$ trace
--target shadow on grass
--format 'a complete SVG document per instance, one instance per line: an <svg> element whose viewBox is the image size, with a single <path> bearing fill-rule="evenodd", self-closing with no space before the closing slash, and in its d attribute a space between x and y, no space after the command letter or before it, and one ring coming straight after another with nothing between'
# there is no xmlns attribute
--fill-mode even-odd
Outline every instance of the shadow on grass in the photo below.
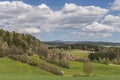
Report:
<svg viewBox="0 0 120 80"><path fill-rule="evenodd" d="M74 74L73 77L95 77L97 75L86 75Z"/></svg>

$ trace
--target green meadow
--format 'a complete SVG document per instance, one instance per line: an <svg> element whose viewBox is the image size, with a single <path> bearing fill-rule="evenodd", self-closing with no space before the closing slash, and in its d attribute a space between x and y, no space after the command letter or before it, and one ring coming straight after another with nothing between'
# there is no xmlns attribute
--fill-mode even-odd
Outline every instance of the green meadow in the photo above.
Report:
<svg viewBox="0 0 120 80"><path fill-rule="evenodd" d="M95 63L91 63L93 64L93 71L92 76L88 77L84 76L83 71L83 63L79 62L77 62L71 61L70 63L70 67L71 65L70 69L60 67L49 63L44 61L42 62L48 63L46 64L54 66L56 67L62 71L64 71L64 75L62 76L57 76L43 70L39 68L33 66L27 65L29 64L21 63L22 62L12 60L6 57L4 58L0 58L0 80L78 80L82 79L89 80L114 80L112 79L116 80L120 80L120 75L119 77L120 71L120 66L116 65L107 65ZM80 75L76 77L75 77L72 75Z"/></svg>

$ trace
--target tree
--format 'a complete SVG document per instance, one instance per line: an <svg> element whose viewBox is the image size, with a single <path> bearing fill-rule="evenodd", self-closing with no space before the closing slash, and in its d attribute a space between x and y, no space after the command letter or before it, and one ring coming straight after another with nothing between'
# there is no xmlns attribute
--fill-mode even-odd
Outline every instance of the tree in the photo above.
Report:
<svg viewBox="0 0 120 80"><path fill-rule="evenodd" d="M39 51L39 53L40 55L46 57L44 58L48 58L48 54L49 52L47 48L43 45L41 44Z"/></svg>
<svg viewBox="0 0 120 80"><path fill-rule="evenodd" d="M68 59L69 55L66 53L60 52L59 55L59 61L61 66L68 68L70 67L69 64L69 60Z"/></svg>
<svg viewBox="0 0 120 80"><path fill-rule="evenodd" d="M30 64L33 65L38 65L38 64L40 60L39 55L35 54L33 54L30 59Z"/></svg>
<svg viewBox="0 0 120 80"><path fill-rule="evenodd" d="M84 61L84 65L83 69L84 73L88 76L90 76L90 75L92 72L92 65L89 59L88 59Z"/></svg>

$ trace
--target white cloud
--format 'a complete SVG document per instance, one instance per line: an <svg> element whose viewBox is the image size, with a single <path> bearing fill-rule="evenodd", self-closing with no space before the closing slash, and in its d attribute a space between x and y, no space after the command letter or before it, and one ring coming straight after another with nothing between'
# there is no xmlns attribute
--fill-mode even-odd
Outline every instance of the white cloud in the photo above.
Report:
<svg viewBox="0 0 120 80"><path fill-rule="evenodd" d="M114 30L114 28L110 26L103 24L101 24L97 22L93 22L92 24L88 25L87 26L83 28L83 31L98 32L113 32Z"/></svg>
<svg viewBox="0 0 120 80"><path fill-rule="evenodd" d="M89 14L102 15L108 11L105 9L99 8L101 7L91 6L78 6L72 3L68 4L69 3L66 3L62 10L63 13L68 13L68 14L72 13L79 14L87 14L88 15Z"/></svg>
<svg viewBox="0 0 120 80"><path fill-rule="evenodd" d="M119 27L120 25L120 21L119 23L120 19L120 16L106 15L108 16L105 16L104 20L103 18L103 23L114 26L115 27Z"/></svg>
<svg viewBox="0 0 120 80"><path fill-rule="evenodd" d="M40 33L41 31L39 29L32 27L28 28L23 28L21 31L24 33L31 33L29 34L34 33Z"/></svg>
<svg viewBox="0 0 120 80"><path fill-rule="evenodd" d="M89 6L78 6L74 4L70 3L72 4L65 4L65 5L61 11L60 11L63 16L62 17L60 21L58 21L62 24L69 24L73 27L77 26L82 27L88 24L98 20L99 19L105 14L109 11L108 10L100 8L101 7Z"/></svg>
<svg viewBox="0 0 120 80"><path fill-rule="evenodd" d="M50 9L46 4L42 4L38 6L40 9Z"/></svg>
<svg viewBox="0 0 120 80"><path fill-rule="evenodd" d="M27 33L32 33L30 34L36 33L47 32L51 32L57 30L69 30L67 29L74 30L72 29L80 30L80 31L84 30L84 35L85 34L88 34L88 36L90 36L94 34L96 35L100 35L100 31L101 32L106 31L112 30L113 27L112 27L105 25L97 23L93 23L102 18L108 11L107 9L102 8L94 6L79 6L75 4L71 3L70 4L66 3L64 7L60 10L56 11L54 11L47 6L46 4L42 4L38 6L34 6L24 3L20 1L15 1L11 2L7 1L8 2L0 2L0 28L6 29L7 30L20 32ZM87 33L89 31L94 31L90 34ZM108 33L104 33L107 36L109 36ZM98 31L99 33L95 33L93 32L97 32ZM104 34L102 33L101 33L102 36ZM87 32L85 33L85 30Z"/></svg>
<svg viewBox="0 0 120 80"><path fill-rule="evenodd" d="M112 6L111 7L112 10L116 10L120 11L120 0L115 0Z"/></svg>
<svg viewBox="0 0 120 80"><path fill-rule="evenodd" d="M77 39L82 38L79 36L83 36L81 37L88 39L93 39L91 38L95 39L104 38L112 36L113 35L109 33L105 33L97 32L96 33L90 32L75 32L72 34L77 35L75 36L79 38Z"/></svg>
<svg viewBox="0 0 120 80"><path fill-rule="evenodd" d="M82 31L73 32L73 34L77 35L75 36L80 36L78 38L82 36L83 38L90 39L88 38L92 39L91 38L95 39L104 38L112 36L112 32L116 31L115 30L113 26L112 28L111 26L100 23L96 22L93 22L93 23L82 28Z"/></svg>
<svg viewBox="0 0 120 80"><path fill-rule="evenodd" d="M120 19L120 16L107 15L107 17L106 15L102 22L104 24L108 24L106 25L113 26L114 27L114 31L119 32L120 32L120 21L119 23Z"/></svg>

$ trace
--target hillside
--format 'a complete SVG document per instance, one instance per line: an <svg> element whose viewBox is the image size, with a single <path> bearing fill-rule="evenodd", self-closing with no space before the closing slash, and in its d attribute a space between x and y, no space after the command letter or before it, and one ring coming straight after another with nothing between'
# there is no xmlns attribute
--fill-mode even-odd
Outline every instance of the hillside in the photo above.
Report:
<svg viewBox="0 0 120 80"><path fill-rule="evenodd" d="M26 63L30 65L35 66L52 73L58 75L62 75L62 72L56 68L52 66L48 66L50 65L43 63L45 62L41 62L41 60L44 60L51 63L55 65L57 65L68 68L69 66L67 58L67 54L61 52L60 50L56 49L51 50L47 49L47 46L46 48L42 42L33 36L29 34L22 34L14 32L10 32L2 30L0 30L0 57L8 57L14 60L20 61L24 63Z"/></svg>
<svg viewBox="0 0 120 80"><path fill-rule="evenodd" d="M6 57L4 58L0 58L0 76L7 76L12 75L13 76L18 75L22 76L31 75L36 76L34 75L38 76L43 75L49 76L47 75L52 75L52 74L41 69L33 66L27 65L29 64L21 63L22 62L12 60Z"/></svg>
<svg viewBox="0 0 120 80"><path fill-rule="evenodd" d="M110 76L112 80L115 77L117 77L116 80L119 80L120 78L119 76L120 72L120 66L112 63L112 61L106 64L105 65L104 61L109 59L106 58L105 60L100 58L102 62L100 63L98 59L95 64L95 60L94 60L91 62L90 62L93 68L93 72L91 73L90 78L84 76L86 76L86 75L83 70L84 70L84 64L87 60L90 54L93 55L90 57L94 58L92 57L97 54L98 57L102 57L98 55L104 53L101 51L106 51L107 56L105 57L109 57L108 53L112 52L112 54L117 53L115 52L119 53L119 48L111 47L112 48L104 47L99 45L87 44L71 44L58 47L54 47L51 49L47 48L48 45L45 46L41 41L31 35L27 34L22 34L14 32L10 32L2 30L0 30L0 75L0 79L3 80L10 80L9 78L11 78L11 80L20 80L18 79L33 80L37 79L48 80L57 80L55 79L62 80L68 79L70 80L74 79L76 75L79 77L75 79L84 79L86 78L92 80L94 76L94 80L99 79L99 80L108 79L109 79ZM94 51L99 52L98 54L96 53L90 53ZM80 61L81 58L84 61ZM70 59L70 58L74 58L75 59ZM59 76L55 76L55 75L59 75ZM119 56L116 57L119 58Z"/></svg>
<svg viewBox="0 0 120 80"><path fill-rule="evenodd" d="M54 65L56 67L57 67L65 72L65 75L63 76L54 76L54 75L50 73L40 69L41 68L34 67L21 62L12 60L6 57L4 58L0 58L0 80L80 80L78 79L83 80L83 79L92 80L119 80L120 78L119 76L120 72L120 67L115 65L109 65L108 67L108 65L93 63L93 65L95 69L94 73L92 73L96 75L97 76L87 77L80 76L78 77L73 77L73 75L78 74L83 74L82 72L82 68L83 64L79 62L72 62L70 63L71 67L71 69L67 69L57 66ZM45 62L46 63L53 66L53 64L52 64Z"/></svg>

